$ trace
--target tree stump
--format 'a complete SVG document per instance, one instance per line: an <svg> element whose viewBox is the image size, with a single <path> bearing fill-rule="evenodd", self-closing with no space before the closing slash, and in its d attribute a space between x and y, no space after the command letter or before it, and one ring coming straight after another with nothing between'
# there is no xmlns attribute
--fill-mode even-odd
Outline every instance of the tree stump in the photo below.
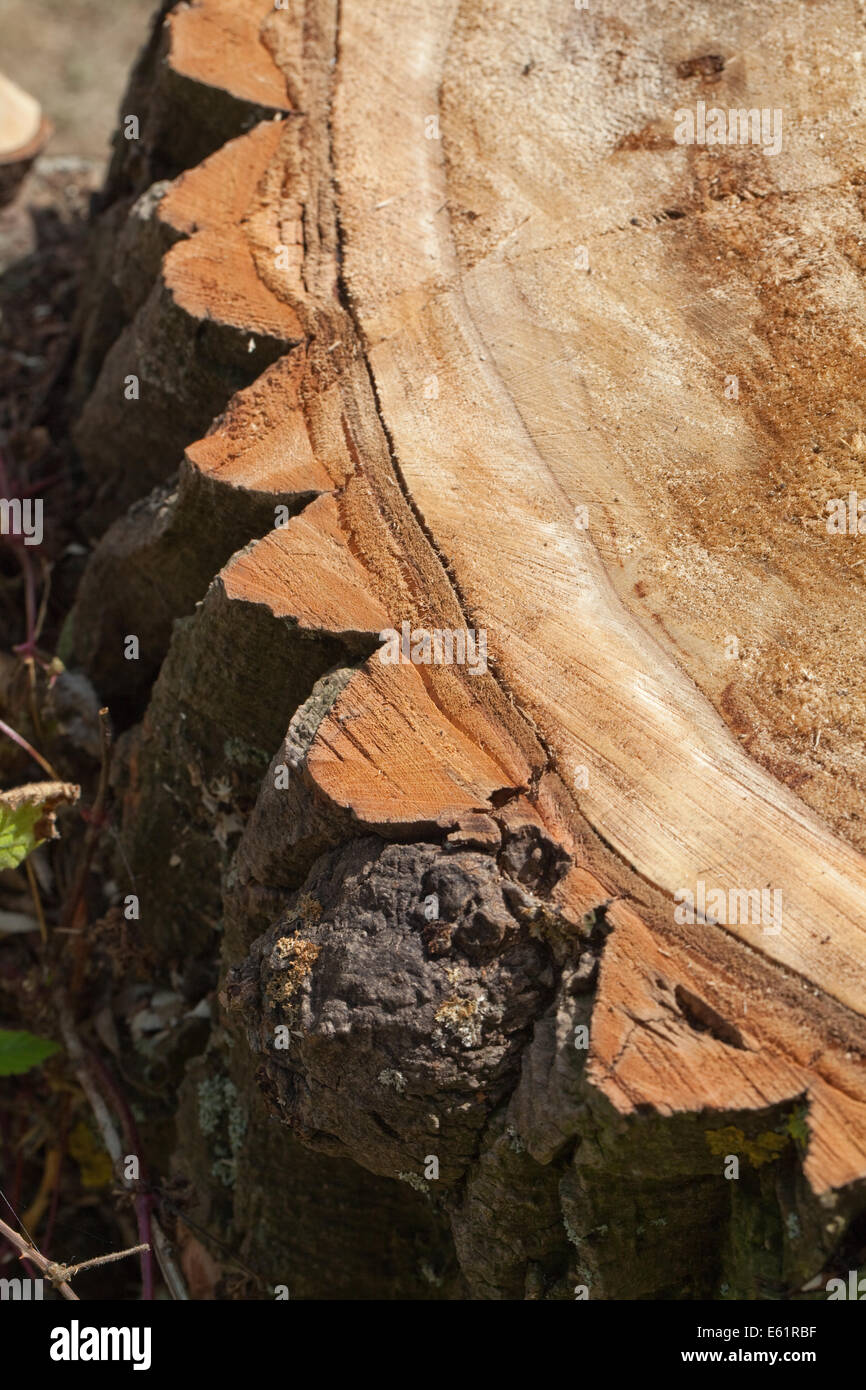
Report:
<svg viewBox="0 0 866 1390"><path fill-rule="evenodd" d="M70 629L75 658L127 726L115 787L124 812L118 884L131 872L158 978L180 975L192 1000L221 983L207 1049L168 1059L182 1081L171 1163L195 1184L197 1221L294 1297L527 1298L794 1297L823 1271L862 1260L866 1237L866 822L858 489L863 475L863 135L845 114L862 98L861 39L851 7L832 0L772 12L751 3L569 6L376 0L205 0L163 11L133 77L93 235L74 378L75 438L92 491L84 527L97 542ZM687 113L758 113L724 142L681 138Z"/></svg>

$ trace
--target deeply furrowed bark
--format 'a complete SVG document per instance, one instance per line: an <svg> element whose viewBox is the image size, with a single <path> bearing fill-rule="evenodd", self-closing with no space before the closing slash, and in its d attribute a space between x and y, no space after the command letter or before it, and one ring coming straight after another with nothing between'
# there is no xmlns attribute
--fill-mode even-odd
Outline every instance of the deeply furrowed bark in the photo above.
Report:
<svg viewBox="0 0 866 1390"><path fill-rule="evenodd" d="M93 236L93 264L81 305L75 437L93 493L85 525L98 541L70 625L74 657L129 723L114 781L123 816L117 883L132 871L145 937L163 979L178 971L191 995L219 994L210 1034L161 1058L180 1094L173 1135L157 1157L193 1184L196 1222L298 1297L530 1298L777 1298L794 1294L836 1258L857 1259L866 1210L866 868L862 856L864 678L847 660L863 576L826 534L819 504L847 489L859 422L862 138L843 128L818 141L815 96L788 55L814 45L829 72L820 101L843 110L857 80L832 62L856 36L841 2L794 6L772 34L755 6L606 6L555 16L514 3L293 0L290 6L208 0L162 14L124 104L141 136L120 137ZM696 102L761 107L769 90L792 132L776 159L755 148L680 146L673 138L674 110ZM382 632L485 632L489 659L478 666L382 662ZM782 920L685 921L674 900L700 883L729 895L781 892ZM731 65L697 61L720 31Z"/></svg>

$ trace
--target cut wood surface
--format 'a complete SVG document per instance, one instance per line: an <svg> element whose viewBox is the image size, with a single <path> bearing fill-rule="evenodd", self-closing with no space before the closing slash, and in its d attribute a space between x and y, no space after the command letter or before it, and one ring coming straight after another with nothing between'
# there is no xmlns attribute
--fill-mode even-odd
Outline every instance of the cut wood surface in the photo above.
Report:
<svg viewBox="0 0 866 1390"><path fill-rule="evenodd" d="M39 131L42 120L41 110L37 102L7 78L0 74L0 152L5 160L31 144Z"/></svg>
<svg viewBox="0 0 866 1390"><path fill-rule="evenodd" d="M293 0L289 6L207 0L171 12L137 70L142 142L115 157L82 313L76 440L94 491L88 529L100 533L74 612L74 650L102 693L125 700L134 718L123 775L124 839L151 938L166 960L213 954L213 927L225 922L223 1002L260 1058L259 1086L302 1143L389 1177L416 1177L431 1146L459 1193L449 1219L461 1274L473 1296L555 1296L580 1275L609 1296L670 1296L663 1233L641 1276L627 1271L641 1240L601 1239L611 1183L630 1211L685 1183L695 1227L723 1219L722 1154L755 1154L769 1131L792 1148L798 1233L779 1237L781 1282L807 1277L866 1206L866 843L861 537L830 532L827 505L864 485L863 134L846 113L865 100L859 15L845 0L785 5L527 5L511 0ZM677 143L677 112L697 105L780 112L781 148ZM549 1197L567 1257L519 1223L514 1197L557 1177ZM462 635L465 661L434 660L420 633ZM469 899L454 900L430 886L438 873L464 874ZM164 138L168 91L186 133L174 152ZM274 1053L272 1028L286 1017L297 1049ZM532 1295L530 1269L571 1269ZM392 1072L410 1079L388 1099L370 1097ZM123 634L140 635L142 662L124 661ZM513 1227L507 1258L484 1223ZM410 980L427 1025L406 1013ZM313 885L322 918L304 916Z"/></svg>
<svg viewBox="0 0 866 1390"><path fill-rule="evenodd" d="M0 72L0 206L12 199L31 165L46 143L52 131L51 125L43 115L38 102Z"/></svg>

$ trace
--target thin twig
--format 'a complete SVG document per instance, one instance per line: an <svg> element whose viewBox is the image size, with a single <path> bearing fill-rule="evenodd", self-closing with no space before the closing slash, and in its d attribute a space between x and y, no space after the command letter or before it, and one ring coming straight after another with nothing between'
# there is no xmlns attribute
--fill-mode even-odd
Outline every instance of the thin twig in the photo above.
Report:
<svg viewBox="0 0 866 1390"><path fill-rule="evenodd" d="M65 1299L73 1301L81 1301L59 1272L61 1268L48 1259L30 1242L0 1219L0 1232L19 1252L20 1257L31 1261L49 1280Z"/></svg>
<svg viewBox="0 0 866 1390"><path fill-rule="evenodd" d="M68 1279L82 1270L104 1265L121 1259L134 1254L138 1254L149 1249L147 1245L142 1244L118 1252L114 1252L71 1265L58 1265L57 1269L64 1271L64 1277Z"/></svg>
<svg viewBox="0 0 866 1390"><path fill-rule="evenodd" d="M123 1172L123 1151L117 1128L92 1074L92 1066L74 1024L68 1002L60 995L57 1000L61 1030L74 1071L89 1101L105 1147L125 1189L136 1197L143 1196ZM172 1297L177 1300L189 1300L183 1278L172 1255L170 1245L157 1219L148 1211L148 1219L153 1249ZM116 1102L119 1094L109 1080L109 1087ZM142 1228L142 1209L137 1206L140 1231Z"/></svg>
<svg viewBox="0 0 866 1390"><path fill-rule="evenodd" d="M109 1069L98 1056L90 1052L89 1061L103 1087L113 1102L115 1110L120 1119L128 1152L139 1156L139 1188L135 1189L135 1204L139 1233L149 1254L142 1256L142 1299L150 1302L153 1298L153 1264L150 1253L153 1238L152 1231L151 1197L147 1187L147 1177L141 1155L142 1148L134 1118Z"/></svg>
<svg viewBox="0 0 866 1390"><path fill-rule="evenodd" d="M83 1270L107 1264L140 1252L147 1247L137 1246L89 1259L72 1265L68 1265L50 1260L38 1250L32 1241L22 1236L6 1223L0 1220L0 1232L19 1252L19 1258L33 1263L62 1295L69 1300L80 1301L68 1283L75 1274Z"/></svg>
<svg viewBox="0 0 866 1390"><path fill-rule="evenodd" d="M53 781L59 781L60 779L56 771L51 765L23 736L19 734L4 721L0 719L0 731L13 741L31 756L49 775Z"/></svg>
<svg viewBox="0 0 866 1390"><path fill-rule="evenodd" d="M17 1212L13 1204L0 1188L0 1196L11 1214L24 1233L30 1246L34 1244L32 1237L24 1222Z"/></svg>
<svg viewBox="0 0 866 1390"><path fill-rule="evenodd" d="M27 653L23 657L27 673L28 689L28 699L33 727L37 739L42 740L42 729L36 696L36 671L32 653L35 641L36 613L36 584L33 563L27 551L19 549L18 553L25 580L26 637L23 650Z"/></svg>
<svg viewBox="0 0 866 1390"><path fill-rule="evenodd" d="M167 1286L174 1300L179 1301L188 1301L189 1297L184 1278L177 1264L172 1247L156 1217L152 1217L152 1229L155 1251L159 1265Z"/></svg>
<svg viewBox="0 0 866 1390"><path fill-rule="evenodd" d="M52 582L52 568L43 559L42 563L43 577L43 585L40 605L32 638L34 646L39 640L47 614Z"/></svg>
<svg viewBox="0 0 866 1390"><path fill-rule="evenodd" d="M41 938L43 945L47 944L47 927L38 886L32 864L29 857L24 862L32 899L38 920Z"/></svg>
<svg viewBox="0 0 866 1390"><path fill-rule="evenodd" d="M75 1028L69 1006L64 998L58 997L59 1022L68 1054L79 1082L90 1104L106 1149L116 1171L122 1172L122 1148L116 1128L103 1098L95 1084L87 1064L87 1058L84 1047Z"/></svg>

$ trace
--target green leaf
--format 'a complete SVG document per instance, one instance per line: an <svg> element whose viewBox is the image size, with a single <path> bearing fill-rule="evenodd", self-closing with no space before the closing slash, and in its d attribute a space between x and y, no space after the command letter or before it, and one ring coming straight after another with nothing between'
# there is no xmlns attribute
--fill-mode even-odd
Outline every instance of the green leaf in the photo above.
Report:
<svg viewBox="0 0 866 1390"><path fill-rule="evenodd" d="M59 1050L58 1044L23 1031L0 1030L0 1075L16 1075L24 1073L45 1060Z"/></svg>
<svg viewBox="0 0 866 1390"><path fill-rule="evenodd" d="M4 806L0 806L0 869L16 868L36 846L40 842L35 833L35 827L41 816L41 807L34 805L23 805L14 811Z"/></svg>
<svg viewBox="0 0 866 1390"><path fill-rule="evenodd" d="M0 794L0 871L15 868L44 840L55 837L54 812L59 804L76 801L80 790L71 784L52 782L30 784Z"/></svg>

